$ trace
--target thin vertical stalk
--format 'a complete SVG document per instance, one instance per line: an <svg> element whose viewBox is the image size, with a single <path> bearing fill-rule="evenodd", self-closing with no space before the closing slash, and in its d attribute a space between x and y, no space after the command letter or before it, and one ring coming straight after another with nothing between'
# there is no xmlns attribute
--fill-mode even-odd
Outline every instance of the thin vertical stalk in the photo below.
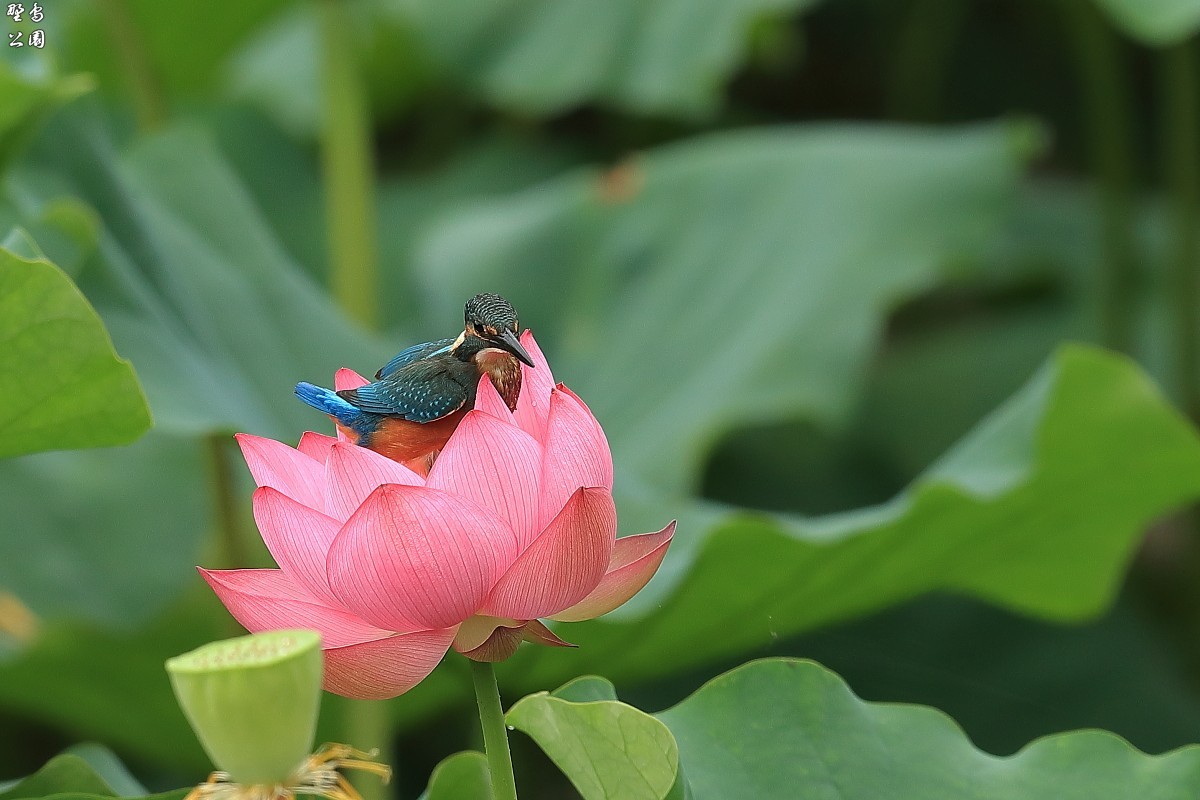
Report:
<svg viewBox="0 0 1200 800"><path fill-rule="evenodd" d="M1135 317L1132 300L1137 284L1137 260L1132 197L1135 178L1133 155L1133 104L1121 42L1091 0L1063 0L1074 49L1083 98L1084 126L1092 169L1099 181L1099 199L1102 234L1102 271L1096 295L1101 336L1107 346L1127 352L1133 350Z"/></svg>
<svg viewBox="0 0 1200 800"><path fill-rule="evenodd" d="M1166 49L1162 54L1162 84L1164 177L1168 189L1173 227L1169 275L1175 330L1175 370L1181 405L1194 420L1200 420L1200 366L1197 359L1200 342L1200 234L1200 137L1200 83L1196 71L1199 66L1195 41L1188 41Z"/></svg>
<svg viewBox="0 0 1200 800"><path fill-rule="evenodd" d="M348 315L370 328L377 327L379 320L374 172L370 117L353 45L354 39L348 17L352 10L344 0L315 0L320 22L321 56L321 86L323 110L321 153L329 245L330 287L335 300ZM350 702L341 723L341 739L365 750L377 748L386 755L394 731L386 702ZM376 781L354 781L364 800L380 800L389 796L390 789Z"/></svg>
<svg viewBox="0 0 1200 800"><path fill-rule="evenodd" d="M349 5L342 0L316 0L319 13L322 50L321 82L324 113L321 143L330 255L330 282L333 295L344 311L367 327L377 327L379 320L378 254L376 241L374 171L369 111L353 47L353 35L348 21Z"/></svg>
<svg viewBox="0 0 1200 800"><path fill-rule="evenodd" d="M229 437L221 434L210 434L204 438L202 443L208 455L210 493L216 530L216 562L226 569L243 568L249 566L250 555L247 549L239 508L236 480L228 458ZM242 627L231 617L225 617L229 636L243 633Z"/></svg>
<svg viewBox="0 0 1200 800"><path fill-rule="evenodd" d="M493 665L490 663L471 661L472 677L478 705L485 746L485 752L491 777L494 800L517 800L516 787L503 711L500 699Z"/></svg>
<svg viewBox="0 0 1200 800"><path fill-rule="evenodd" d="M915 0L908 12L900 29L890 72L889 109L892 118L912 121L935 121L942 116L948 69L954 50L973 4L968 0Z"/></svg>
<svg viewBox="0 0 1200 800"><path fill-rule="evenodd" d="M367 752L378 750L384 763L391 763L390 754L392 731L392 722L389 703L385 701L347 700L344 704L344 716L342 720L340 739L358 749ZM356 775L350 779L364 800L381 800L391 795L387 785L366 775Z"/></svg>
<svg viewBox="0 0 1200 800"><path fill-rule="evenodd" d="M97 6L122 65L133 99L139 128L144 131L151 131L161 127L167 119L167 104L157 75L154 70L148 53L128 6L128 0L97 0Z"/></svg>
<svg viewBox="0 0 1200 800"><path fill-rule="evenodd" d="M210 482L217 530L218 560L226 568L242 568L248 566L249 555L246 549L239 513L235 479L227 457L228 437L221 434L209 434L204 441L210 464Z"/></svg>

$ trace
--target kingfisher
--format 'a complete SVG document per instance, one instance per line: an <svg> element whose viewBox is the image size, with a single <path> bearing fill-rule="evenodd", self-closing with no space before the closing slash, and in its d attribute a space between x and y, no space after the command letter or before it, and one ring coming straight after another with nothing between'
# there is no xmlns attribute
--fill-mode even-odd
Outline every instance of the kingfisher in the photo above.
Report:
<svg viewBox="0 0 1200 800"><path fill-rule="evenodd" d="M463 331L455 338L427 342L404 349L377 372L374 382L353 390L335 391L304 382L297 383L294 394L307 404L329 415L348 439L425 474L463 416L474 406L477 385L482 375L486 374L510 410L515 410L522 379L521 362L533 368L534 362L518 339L518 317L512 305L500 295L481 292L465 303Z"/></svg>

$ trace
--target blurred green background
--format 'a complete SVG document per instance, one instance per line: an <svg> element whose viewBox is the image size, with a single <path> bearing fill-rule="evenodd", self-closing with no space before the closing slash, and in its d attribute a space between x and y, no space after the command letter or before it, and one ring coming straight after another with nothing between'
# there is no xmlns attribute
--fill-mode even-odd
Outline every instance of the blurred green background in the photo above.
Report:
<svg viewBox="0 0 1200 800"><path fill-rule="evenodd" d="M76 283L139 380L154 422L149 434L137 383L106 354L107 384L65 359L102 334L62 329L0 357L1 425L0 460L0 779L25 774L74 741L107 745L153 790L197 781L209 768L170 695L162 660L237 629L192 567L269 565L249 514L250 481L230 438L236 430L289 439L327 423L290 396L296 380L326 382L339 365L370 373L408 343L454 335L469 295L494 290L511 298L563 380L588 400L613 442L623 534L651 530L678 516L680 531L659 577L626 610L560 631L579 651L523 651L499 672L506 700L598 671L643 709L662 710L726 668L763 654L810 656L842 675L862 698L929 703L951 714L980 748L1003 755L1048 732L1097 725L1157 753L1200 737L1200 549L1192 504L1200 495L1200 443L1187 417L1200 414L1200 53L1200 1L1178 0L247 0L184 4L145 0L47 1L40 22L7 18L0 84L0 324L48 306L3 277L28 261L53 263L63 299ZM388 704L325 703L324 737L382 746L397 771L395 797L416 797L439 758L478 741L464 662L452 656L416 691ZM548 761L518 736L517 775L528 797L570 796ZM32 381L64 407L22 406Z"/></svg>

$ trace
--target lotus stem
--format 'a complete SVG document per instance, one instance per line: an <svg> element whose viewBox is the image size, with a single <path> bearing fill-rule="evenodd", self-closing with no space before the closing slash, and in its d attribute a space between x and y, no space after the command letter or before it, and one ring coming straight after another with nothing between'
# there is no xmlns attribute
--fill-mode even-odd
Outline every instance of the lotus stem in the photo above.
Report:
<svg viewBox="0 0 1200 800"><path fill-rule="evenodd" d="M1132 196L1135 174L1133 158L1132 99L1121 42L1091 0L1066 0L1067 23L1076 54L1076 63L1083 96L1084 127L1089 143L1091 167L1098 180L1102 244L1101 274L1096 294L1098 320L1103 342L1108 347L1130 353L1134 345L1135 305L1133 301L1137 280L1137 264Z"/></svg>
<svg viewBox="0 0 1200 800"><path fill-rule="evenodd" d="M131 13L127 0L97 0L97 6L119 58L129 84L140 130L147 132L160 128L167 120L167 105L159 78L154 69L146 47Z"/></svg>
<svg viewBox="0 0 1200 800"><path fill-rule="evenodd" d="M227 456L229 437L222 434L211 434L204 439L209 456L212 499L217 530L220 563L227 569L248 567L248 555L242 533L236 483Z"/></svg>
<svg viewBox="0 0 1200 800"><path fill-rule="evenodd" d="M900 29L892 64L889 99L891 117L910 121L936 121L942 116L948 68L973 5L959 0L917 0L908 13Z"/></svg>
<svg viewBox="0 0 1200 800"><path fill-rule="evenodd" d="M1196 73L1198 62L1195 41L1187 41L1166 49L1161 55L1162 83L1164 177L1168 185L1173 231L1169 276L1169 286L1174 307L1176 380L1182 408L1195 420L1200 418L1200 366L1197 362L1200 343L1200 262L1200 232L1197 228L1200 206L1200 103L1197 97L1200 86Z"/></svg>
<svg viewBox="0 0 1200 800"><path fill-rule="evenodd" d="M365 751L379 750L385 760L388 755L393 732L393 726L389 703L385 701L350 700L346 702L341 735L356 748ZM351 781L363 800L383 800L395 794L388 784L365 776L355 776Z"/></svg>
<svg viewBox="0 0 1200 800"><path fill-rule="evenodd" d="M324 116L322 124L321 151L328 223L331 290L340 307L350 316L368 328L376 328L379 321L378 255L376 238L374 170L369 110L353 48L353 36L347 19L351 6L342 0L318 0L322 49L321 81Z"/></svg>
<svg viewBox="0 0 1200 800"><path fill-rule="evenodd" d="M493 664L489 662L471 661L472 675L479 710L487 760L491 777L494 800L513 800L517 798L515 780L504 717Z"/></svg>

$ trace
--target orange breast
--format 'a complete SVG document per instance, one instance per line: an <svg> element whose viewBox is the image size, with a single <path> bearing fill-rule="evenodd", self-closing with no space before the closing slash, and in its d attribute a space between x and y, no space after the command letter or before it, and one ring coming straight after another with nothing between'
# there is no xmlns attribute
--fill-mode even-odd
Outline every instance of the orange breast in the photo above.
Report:
<svg viewBox="0 0 1200 800"><path fill-rule="evenodd" d="M381 421L364 446L396 461L403 463L422 475L426 475L436 454L442 449L466 412L465 408L444 418L423 424L395 418L387 418Z"/></svg>

